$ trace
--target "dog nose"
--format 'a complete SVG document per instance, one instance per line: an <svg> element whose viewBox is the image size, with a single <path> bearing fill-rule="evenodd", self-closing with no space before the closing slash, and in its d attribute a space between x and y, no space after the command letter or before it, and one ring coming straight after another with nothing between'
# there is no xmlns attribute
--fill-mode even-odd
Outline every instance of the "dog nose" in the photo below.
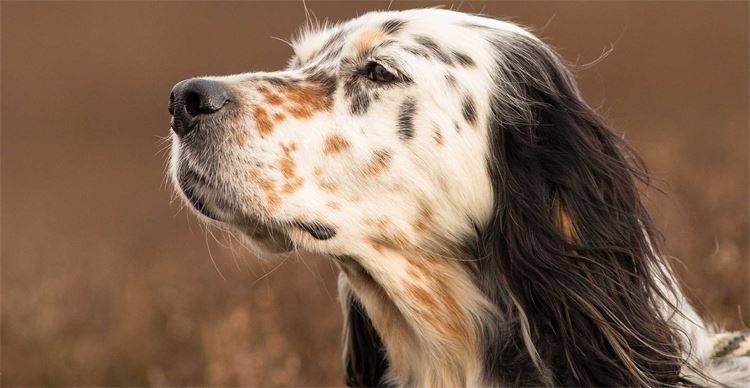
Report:
<svg viewBox="0 0 750 388"><path fill-rule="evenodd" d="M168 110L172 117L172 128L179 137L182 137L189 133L194 127L196 122L195 118L201 115L209 115L217 112L223 108L230 100L229 95L225 87L220 82L203 79L190 79L179 82L175 85L170 93Z"/></svg>

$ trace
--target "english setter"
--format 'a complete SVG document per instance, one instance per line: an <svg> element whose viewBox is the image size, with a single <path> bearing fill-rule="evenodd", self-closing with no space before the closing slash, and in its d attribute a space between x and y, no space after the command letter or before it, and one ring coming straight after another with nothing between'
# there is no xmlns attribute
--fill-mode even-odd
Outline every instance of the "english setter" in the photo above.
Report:
<svg viewBox="0 0 750 388"><path fill-rule="evenodd" d="M294 43L294 54L285 70L183 80L173 88L169 103L173 136L170 173L183 198L208 220L232 226L261 251L276 253L298 250L328 255L340 268L339 289L345 320L345 364L349 385L452 386L541 385L643 386L750 383L749 358L712 356L711 331L685 300L660 249L658 234L640 199L637 184L646 180L643 168L629 148L582 99L569 70L551 48L520 26L488 18L436 8L395 12L373 12L339 25L307 29Z"/></svg>

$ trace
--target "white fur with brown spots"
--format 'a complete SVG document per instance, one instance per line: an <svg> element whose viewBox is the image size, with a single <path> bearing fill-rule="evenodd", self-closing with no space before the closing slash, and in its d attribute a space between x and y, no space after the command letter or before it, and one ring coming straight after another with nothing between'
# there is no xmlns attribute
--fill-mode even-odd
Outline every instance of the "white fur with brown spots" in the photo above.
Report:
<svg viewBox="0 0 750 388"><path fill-rule="evenodd" d="M465 245L493 216L497 200L488 164L493 161L490 139L491 120L504 121L491 116L493 95L510 105L522 107L530 103L512 94L513 85L502 85L503 62L498 65L498 43L511 46L522 41L546 51L546 45L518 26L493 19L443 10L430 9L395 12L373 12L344 23L304 31L296 40L288 69L267 73L257 72L205 79L222 85L229 93L229 103L218 112L198 117L191 132L173 139L171 172L179 192L209 220L232 226L262 252L308 251L330 256L341 267L340 288L346 317L350 317L351 299L363 307L385 346L389 369L383 373L358 370L372 366L360 361L373 355L348 354L349 383L383 382L419 386L476 386L512 384L525 378L500 380L486 369L485 345L488 322L510 322L505 307L490 299L463 261L483 259L466 255ZM673 302L683 314L673 314L664 306L664 316L685 332L693 351L682 355L696 370L727 384L748 382L748 364L708 361L710 331L677 290ZM531 367L537 369L539 384L560 382L535 345L536 336L521 306L516 317ZM574 224L562 213L566 237L576 239ZM706 379L685 366L680 374L700 383ZM348 352L378 350L357 347L349 332ZM648 382L635 365L635 381ZM522 306L511 293L506 303ZM496 279L502 288L507 279Z"/></svg>

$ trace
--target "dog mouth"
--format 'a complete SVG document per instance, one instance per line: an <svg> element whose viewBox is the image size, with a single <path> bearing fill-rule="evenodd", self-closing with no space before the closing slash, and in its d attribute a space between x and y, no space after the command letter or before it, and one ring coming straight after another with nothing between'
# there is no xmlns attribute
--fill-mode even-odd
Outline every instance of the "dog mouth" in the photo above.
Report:
<svg viewBox="0 0 750 388"><path fill-rule="evenodd" d="M201 193L209 193L215 191L213 187L203 175L193 170L186 168L178 169L177 178L177 185L189 204L198 212L208 218L217 221L225 221L224 217L222 217L214 206L210 206L206 199L207 195L201 195Z"/></svg>
<svg viewBox="0 0 750 388"><path fill-rule="evenodd" d="M297 220L291 222L293 227L297 228L306 232L315 239L321 241L328 240L336 236L336 230L329 225L319 222L308 222Z"/></svg>
<svg viewBox="0 0 750 388"><path fill-rule="evenodd" d="M226 200L220 197L218 189L199 173L187 168L180 168L176 176L176 185L183 194L186 201L196 212L213 221L229 225L250 239L264 251L270 253L283 253L293 250L294 246L283 228L275 226L270 222L264 222L258 217L252 217L242 214L238 211L233 211Z"/></svg>
<svg viewBox="0 0 750 388"><path fill-rule="evenodd" d="M316 240L323 241L331 239L336 236L336 229L324 223L313 221L294 220L283 222L271 220L263 220L259 217L254 217L242 214L238 211L233 211L228 202L220 196L217 188L202 174L187 167L180 167L176 176L176 183L186 200L193 209L208 219L219 222L229 224L254 241L261 244L266 251L273 253L282 253L295 249L288 235L289 228L304 231Z"/></svg>

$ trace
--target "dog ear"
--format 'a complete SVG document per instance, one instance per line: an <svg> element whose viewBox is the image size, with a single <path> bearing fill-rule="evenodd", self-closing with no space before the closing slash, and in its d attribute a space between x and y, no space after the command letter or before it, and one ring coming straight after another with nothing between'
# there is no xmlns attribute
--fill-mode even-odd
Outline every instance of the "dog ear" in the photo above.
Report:
<svg viewBox="0 0 750 388"><path fill-rule="evenodd" d="M347 386L368 387L383 386L388 367L384 344L372 324L363 307L347 284L339 279L339 294L344 312L344 362Z"/></svg>
<svg viewBox="0 0 750 388"><path fill-rule="evenodd" d="M491 104L489 169L495 198L490 223L479 228L480 242L475 272L484 291L509 320L488 331L486 371L499 381L520 384L619 386L653 386L679 383L682 362L679 336L662 315L665 308L672 305L667 293L671 285L659 252L659 237L640 199L637 182L648 183L642 164L623 142L581 98L572 77L557 55L542 42L526 35L508 33L493 40L498 64Z"/></svg>

